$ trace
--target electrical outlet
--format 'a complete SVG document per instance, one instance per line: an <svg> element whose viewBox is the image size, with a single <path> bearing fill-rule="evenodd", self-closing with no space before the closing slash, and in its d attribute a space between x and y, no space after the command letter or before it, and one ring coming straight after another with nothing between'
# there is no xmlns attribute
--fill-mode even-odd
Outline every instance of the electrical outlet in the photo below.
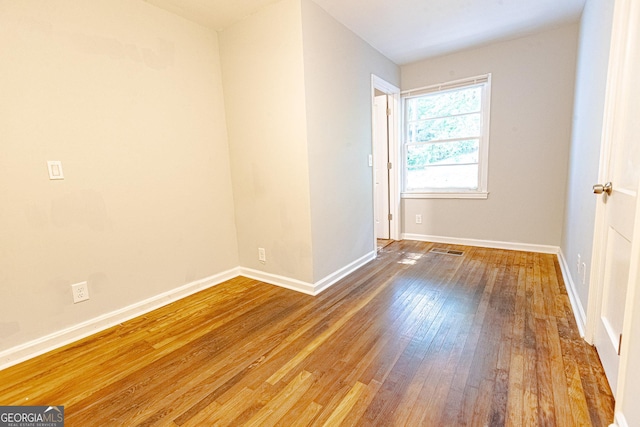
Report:
<svg viewBox="0 0 640 427"><path fill-rule="evenodd" d="M72 288L73 300L74 303L78 303L89 299L89 291L87 282L81 282L76 284L71 285Z"/></svg>
<svg viewBox="0 0 640 427"><path fill-rule="evenodd" d="M263 263L266 263L266 252L264 248L258 248L258 260Z"/></svg>
<svg viewBox="0 0 640 427"><path fill-rule="evenodd" d="M422 215L420 214L416 214L415 220L416 224L421 224L422 222Z"/></svg>

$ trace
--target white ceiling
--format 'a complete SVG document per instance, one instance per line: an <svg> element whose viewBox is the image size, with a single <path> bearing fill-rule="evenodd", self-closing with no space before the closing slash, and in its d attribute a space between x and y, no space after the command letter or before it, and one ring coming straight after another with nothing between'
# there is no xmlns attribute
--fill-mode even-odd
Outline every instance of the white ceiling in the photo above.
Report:
<svg viewBox="0 0 640 427"><path fill-rule="evenodd" d="M426 58L491 42L516 37L578 21L586 0L312 0L331 15L390 59L400 65ZM279 0L144 0L150 3L217 30L221 30L265 6Z"/></svg>

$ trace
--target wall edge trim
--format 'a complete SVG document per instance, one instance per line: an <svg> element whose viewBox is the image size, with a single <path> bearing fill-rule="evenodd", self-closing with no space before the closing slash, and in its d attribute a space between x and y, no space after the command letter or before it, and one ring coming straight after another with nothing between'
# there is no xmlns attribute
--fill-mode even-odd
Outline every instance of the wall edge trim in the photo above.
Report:
<svg viewBox="0 0 640 427"><path fill-rule="evenodd" d="M557 246L512 242L486 240L440 236L403 233L402 238L406 240L412 240L448 244L456 244L460 245L484 247L488 248L523 251L558 255L560 248Z"/></svg>
<svg viewBox="0 0 640 427"><path fill-rule="evenodd" d="M608 427L629 427L629 425L623 413L619 411L616 411L614 417L614 422Z"/></svg>
<svg viewBox="0 0 640 427"><path fill-rule="evenodd" d="M288 277L243 267L239 267L239 275L244 277L280 287L310 295L314 295L314 285L310 283L295 279L289 278Z"/></svg>
<svg viewBox="0 0 640 427"><path fill-rule="evenodd" d="M558 258L565 285L572 309L581 337L585 339L586 325L586 314L585 312L574 282L570 272L571 270L561 249L558 254Z"/></svg>
<svg viewBox="0 0 640 427"><path fill-rule="evenodd" d="M197 280L130 305L93 318L5 350L0 352L0 370L4 369L87 337L162 307L176 301L229 280L239 275L239 267L234 268L202 279Z"/></svg>
<svg viewBox="0 0 640 427"><path fill-rule="evenodd" d="M368 253L336 271L328 275L314 284L314 295L317 295L331 286L376 258L377 250L373 250Z"/></svg>
<svg viewBox="0 0 640 427"><path fill-rule="evenodd" d="M145 314L179 300L237 277L241 276L309 295L315 296L374 259L377 251L372 251L330 274L313 284L290 278L243 267L236 267L208 277L200 279L127 306L82 322L2 351L0 351L0 371L48 352L70 344L124 322Z"/></svg>

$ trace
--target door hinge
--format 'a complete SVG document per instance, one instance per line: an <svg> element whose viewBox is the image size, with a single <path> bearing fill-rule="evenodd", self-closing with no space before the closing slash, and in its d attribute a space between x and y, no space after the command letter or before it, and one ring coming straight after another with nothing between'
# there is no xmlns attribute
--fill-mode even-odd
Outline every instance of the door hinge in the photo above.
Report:
<svg viewBox="0 0 640 427"><path fill-rule="evenodd" d="M393 215L392 214L388 214L388 220L392 221L391 220L393 219Z"/></svg>
<svg viewBox="0 0 640 427"><path fill-rule="evenodd" d="M391 116L391 109L389 108L387 108L386 113L387 116Z"/></svg>
<svg viewBox="0 0 640 427"><path fill-rule="evenodd" d="M622 336L622 334L620 334L619 337L618 354L619 357L621 353Z"/></svg>
<svg viewBox="0 0 640 427"><path fill-rule="evenodd" d="M388 170L392 169L392 163L390 162L387 163L387 168Z"/></svg>

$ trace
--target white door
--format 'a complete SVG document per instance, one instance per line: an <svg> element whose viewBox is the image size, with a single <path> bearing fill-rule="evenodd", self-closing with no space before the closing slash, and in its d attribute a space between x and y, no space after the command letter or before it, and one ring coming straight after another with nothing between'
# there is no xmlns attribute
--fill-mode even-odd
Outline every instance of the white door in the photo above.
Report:
<svg viewBox="0 0 640 427"><path fill-rule="evenodd" d="M375 193L374 197L375 209L375 220L376 238L383 239L390 239L390 226L389 215L390 211L389 198L389 175L387 166L389 161L388 138L387 94L375 95L374 102L374 172Z"/></svg>
<svg viewBox="0 0 640 427"><path fill-rule="evenodd" d="M598 279L600 290L599 316L596 323L594 341L614 395L617 390L620 346L625 344L622 333L625 316L625 306L628 288L631 248L634 225L637 192L640 181L640 85L637 80L640 75L639 41L640 37L637 26L630 25L631 4L635 3L637 12L637 2L617 1L614 18L605 110L605 121L604 136L607 149L603 153L605 157L600 175L602 182L593 189L600 194L598 207L603 221L599 229L602 237L599 247L593 249L599 252L600 273ZM605 184L611 182L610 196Z"/></svg>

